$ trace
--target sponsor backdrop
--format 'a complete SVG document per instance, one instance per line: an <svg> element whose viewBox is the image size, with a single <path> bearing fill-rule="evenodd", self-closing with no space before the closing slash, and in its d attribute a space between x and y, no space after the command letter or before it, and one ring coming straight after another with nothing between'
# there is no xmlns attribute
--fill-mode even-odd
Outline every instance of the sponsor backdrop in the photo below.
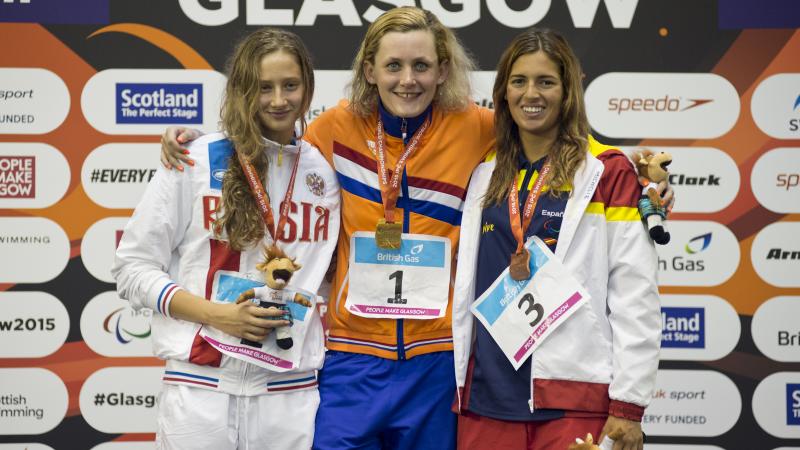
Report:
<svg viewBox="0 0 800 450"><path fill-rule="evenodd" d="M793 0L532 0L517 2L502 0L182 0L165 2L153 0L4 0L0 5L0 227L0 449L152 449L162 363L150 355L150 311L135 312L117 297L109 269L122 228L158 165L159 133L170 123L211 131L216 128L226 57L237 38L261 25L280 26L299 33L312 50L317 70L317 93L307 118L312 119L341 98L353 55L367 25L385 9L409 3L428 8L455 30L480 63L475 75L475 101L490 107L494 65L502 48L520 29L535 25L559 29L569 38L584 65L588 116L598 138L627 149L645 146L674 154L671 179L679 200L669 221L672 243L658 249L662 300L663 352L656 393L644 419L650 449L800 449L800 33L800 4Z"/></svg>

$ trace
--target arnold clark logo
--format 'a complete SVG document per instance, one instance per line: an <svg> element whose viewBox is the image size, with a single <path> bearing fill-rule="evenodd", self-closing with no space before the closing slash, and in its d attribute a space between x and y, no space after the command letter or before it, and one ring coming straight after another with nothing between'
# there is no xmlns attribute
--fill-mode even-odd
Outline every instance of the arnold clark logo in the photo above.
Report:
<svg viewBox="0 0 800 450"><path fill-rule="evenodd" d="M658 256L659 284L665 286L715 286L727 281L737 269L740 257L740 250L738 240L728 228L716 222L700 221L672 221L669 225L672 236L670 243L657 248Z"/></svg>
<svg viewBox="0 0 800 450"><path fill-rule="evenodd" d="M110 69L96 73L86 84L81 96L82 111L88 122L99 131L110 134L160 134L165 125L189 125L209 131L216 129L218 120L221 95L224 90L225 77L218 72L207 70L136 69Z"/></svg>
<svg viewBox="0 0 800 450"><path fill-rule="evenodd" d="M768 283L780 287L800 287L800 236L800 222L775 222L765 227L756 235L751 248L751 258L754 269L761 278Z"/></svg>
<svg viewBox="0 0 800 450"><path fill-rule="evenodd" d="M734 160L725 152L716 148L704 147L647 147L654 152L669 152L673 157L673 161L669 168L670 174L669 181L675 191L676 197L682 200L675 205L674 212L689 213L709 213L721 211L732 203L739 191L740 183L740 172ZM627 153L641 148L639 147L625 146L620 148Z"/></svg>
<svg viewBox="0 0 800 450"><path fill-rule="evenodd" d="M617 138L716 138L728 132L738 119L740 108L739 96L734 87L726 79L714 74L674 73L624 73L619 72L600 75L586 89L587 114L592 127L605 136Z"/></svg>
<svg viewBox="0 0 800 450"><path fill-rule="evenodd" d="M800 73L783 73L770 76L765 79L756 87L751 100L751 112L756 125L766 134L777 139L795 139L800 138Z"/></svg>

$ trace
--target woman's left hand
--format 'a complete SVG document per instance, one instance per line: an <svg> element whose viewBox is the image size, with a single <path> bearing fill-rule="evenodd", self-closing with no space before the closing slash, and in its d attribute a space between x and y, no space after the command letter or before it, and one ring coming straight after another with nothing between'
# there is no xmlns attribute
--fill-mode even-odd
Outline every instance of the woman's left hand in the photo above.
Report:
<svg viewBox="0 0 800 450"><path fill-rule="evenodd" d="M598 444L602 442L606 436L614 440L613 450L643 450L643 436L640 422L625 419L613 416L609 416L602 430L598 440Z"/></svg>

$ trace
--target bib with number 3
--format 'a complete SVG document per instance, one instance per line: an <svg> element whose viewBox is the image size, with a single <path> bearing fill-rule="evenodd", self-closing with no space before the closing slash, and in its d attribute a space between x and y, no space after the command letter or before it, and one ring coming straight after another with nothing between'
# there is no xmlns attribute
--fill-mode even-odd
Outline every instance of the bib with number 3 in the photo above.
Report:
<svg viewBox="0 0 800 450"><path fill-rule="evenodd" d="M445 316L449 295L451 254L449 238L416 234L403 234L401 248L396 250L377 247L374 232L354 232L351 238L349 269L349 287L345 305L348 311L361 317L403 319L433 319Z"/></svg>
<svg viewBox="0 0 800 450"><path fill-rule="evenodd" d="M517 371L539 345L589 299L588 293L540 239L534 236L525 244L531 255L529 264L531 276L528 280L517 281L512 279L507 267L494 282L471 306L471 311L487 330Z"/></svg>

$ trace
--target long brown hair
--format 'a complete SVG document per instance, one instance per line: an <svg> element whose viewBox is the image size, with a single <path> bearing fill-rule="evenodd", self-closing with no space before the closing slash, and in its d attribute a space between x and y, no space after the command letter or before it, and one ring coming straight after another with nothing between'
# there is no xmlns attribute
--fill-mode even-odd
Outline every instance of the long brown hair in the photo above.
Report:
<svg viewBox="0 0 800 450"><path fill-rule="evenodd" d="M301 70L304 91L299 113L302 133L306 128L305 115L310 105L314 89L314 75L310 56L305 46L297 35L287 31L270 28L262 28L246 36L237 46L228 63L228 76L221 113L221 128L233 144L236 151L253 164L257 173L262 174L261 182L266 186L264 177L268 165L263 142L263 126L258 116L260 87L261 61L268 54L283 51L294 56ZM227 170L223 179L221 201L217 211L218 216L214 224L214 230L219 235L223 229L227 233L230 247L236 250L243 250L264 238L265 226L241 166L235 154L229 162Z"/></svg>
<svg viewBox="0 0 800 450"><path fill-rule="evenodd" d="M375 112L379 95L376 86L367 81L364 65L366 61L375 64L375 56L378 51L381 39L389 32L408 32L421 30L433 33L438 63L444 62L449 68L448 76L442 84L438 86L434 102L445 111L453 111L462 110L467 107L470 101L470 85L469 74L474 69L475 64L453 32L442 24L434 14L420 8L408 6L391 9L383 14L369 26L352 65L352 80L350 84L350 109L365 118Z"/></svg>
<svg viewBox="0 0 800 450"><path fill-rule="evenodd" d="M499 62L493 90L493 99L495 107L496 163L484 201L484 205L497 205L506 200L510 186L518 171L518 158L523 151L518 126L513 120L506 98L507 86L513 64L523 55L543 51L559 67L561 80L564 91L558 123L558 131L556 139L548 153L552 168L548 182L550 188L561 188L569 186L579 166L585 159L590 129L585 110L582 82L582 72L578 59L563 36L551 30L534 28L517 35L503 53ZM550 189L551 194L556 195L556 189Z"/></svg>

